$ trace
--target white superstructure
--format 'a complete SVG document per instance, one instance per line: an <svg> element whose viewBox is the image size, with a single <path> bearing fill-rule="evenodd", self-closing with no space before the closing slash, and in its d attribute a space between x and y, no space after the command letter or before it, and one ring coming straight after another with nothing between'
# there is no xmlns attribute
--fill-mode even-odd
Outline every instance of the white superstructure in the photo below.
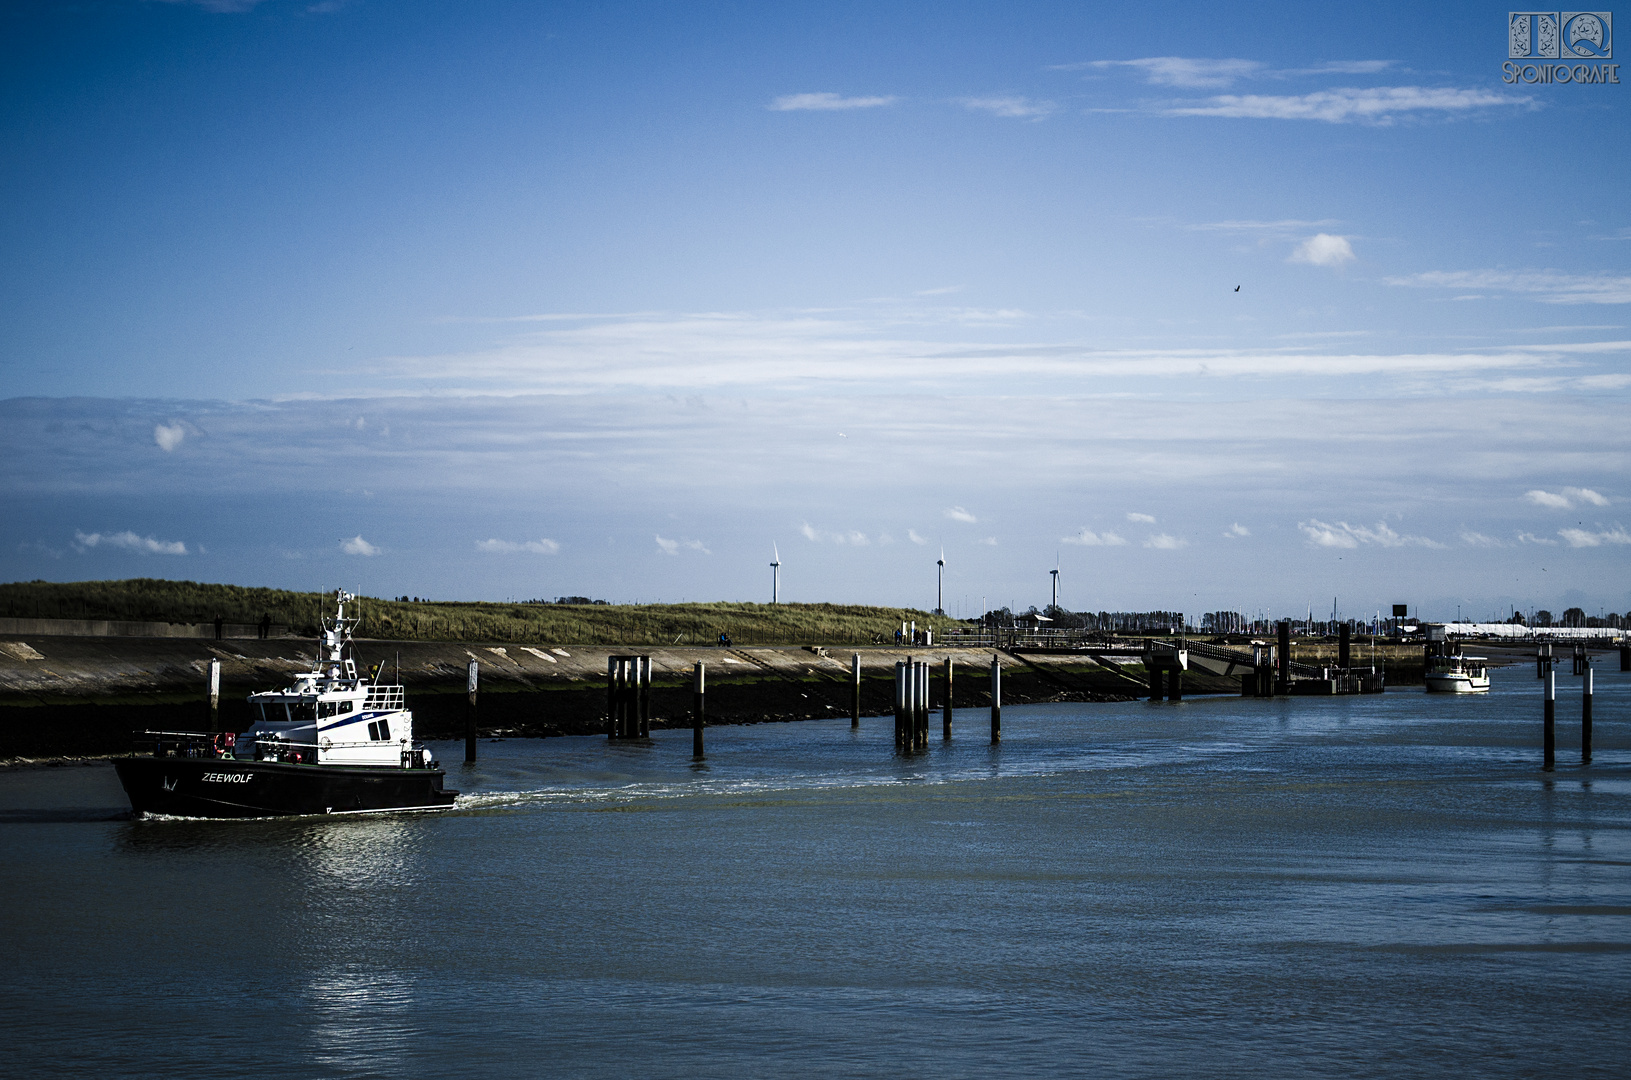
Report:
<svg viewBox="0 0 1631 1080"><path fill-rule="evenodd" d="M1452 655L1432 658L1424 674L1426 692L1461 693L1484 693L1490 690L1490 678L1485 657Z"/></svg>
<svg viewBox="0 0 1631 1080"><path fill-rule="evenodd" d="M405 708L402 685L381 685L357 672L350 633L359 620L346 617L345 606L356 598L340 589L336 594L337 616L324 620L319 661L314 671L300 674L288 689L251 694L248 699L255 714L253 726L238 738L232 754L239 758L286 761L307 764L410 766L416 754L429 761L429 751L414 747L412 713Z"/></svg>

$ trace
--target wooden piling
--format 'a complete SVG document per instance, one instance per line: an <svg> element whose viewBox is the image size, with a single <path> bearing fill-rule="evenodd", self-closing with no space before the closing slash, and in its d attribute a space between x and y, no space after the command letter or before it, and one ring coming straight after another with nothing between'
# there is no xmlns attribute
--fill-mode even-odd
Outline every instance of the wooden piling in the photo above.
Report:
<svg viewBox="0 0 1631 1080"><path fill-rule="evenodd" d="M697 661L694 666L693 711L693 758L698 759L704 757L705 693L705 662Z"/></svg>
<svg viewBox="0 0 1631 1080"><path fill-rule="evenodd" d="M949 656L944 660L945 674L945 693L942 716L943 726L943 740L950 740L952 736L954 677L954 659Z"/></svg>
<svg viewBox="0 0 1631 1080"><path fill-rule="evenodd" d="M1149 688L1149 701L1161 701L1164 696L1164 675L1163 670L1152 665L1148 670Z"/></svg>
<svg viewBox="0 0 1631 1080"><path fill-rule="evenodd" d="M930 676L930 661L924 660L919 663L919 708L917 738L916 742L919 749L926 749L928 740L929 718L931 709L930 696L931 681Z"/></svg>
<svg viewBox="0 0 1631 1080"><path fill-rule="evenodd" d="M1175 666L1167 671L1167 700L1171 702L1180 702L1182 698L1182 678L1183 672L1180 667Z"/></svg>
<svg viewBox="0 0 1631 1080"><path fill-rule="evenodd" d="M1551 772L1555 767L1555 673L1548 671L1545 678L1544 687L1543 732L1543 769Z"/></svg>
<svg viewBox="0 0 1631 1080"><path fill-rule="evenodd" d="M650 738L652 661L650 656L636 657L637 670L639 679L638 698L639 738Z"/></svg>
<svg viewBox="0 0 1631 1080"><path fill-rule="evenodd" d="M475 763L477 759L477 724L478 680L479 662L470 659L467 670L467 701L465 731L465 763Z"/></svg>
<svg viewBox="0 0 1631 1080"><path fill-rule="evenodd" d="M220 732L219 717L219 707L221 664L220 660L211 660L208 665L208 676L207 681L209 708L209 725L207 730L211 732Z"/></svg>
<svg viewBox="0 0 1631 1080"><path fill-rule="evenodd" d="M1621 645L1618 650L1620 663L1619 670L1622 672L1631 672L1631 645Z"/></svg>
<svg viewBox="0 0 1631 1080"><path fill-rule="evenodd" d="M899 747L905 740L905 717L907 711L907 668L904 661L895 661L895 746Z"/></svg>
<svg viewBox="0 0 1631 1080"><path fill-rule="evenodd" d="M1593 691L1593 670L1588 666L1583 673L1582 694L1582 728L1581 759L1583 765L1591 763Z"/></svg>
<svg viewBox="0 0 1631 1080"><path fill-rule="evenodd" d="M1001 661L994 656L991 663L991 741L994 744L1001 741Z"/></svg>
<svg viewBox="0 0 1631 1080"><path fill-rule="evenodd" d="M618 715L618 686L617 681L618 657L609 655L607 661L607 739L616 739L620 733L617 725Z"/></svg>
<svg viewBox="0 0 1631 1080"><path fill-rule="evenodd" d="M857 652L852 654L851 689L851 729L858 729L861 710L861 655Z"/></svg>
<svg viewBox="0 0 1631 1080"><path fill-rule="evenodd" d="M1277 694L1289 694L1289 684L1291 680L1291 625L1289 620L1281 620L1277 628L1277 643L1276 662L1278 667L1275 690Z"/></svg>

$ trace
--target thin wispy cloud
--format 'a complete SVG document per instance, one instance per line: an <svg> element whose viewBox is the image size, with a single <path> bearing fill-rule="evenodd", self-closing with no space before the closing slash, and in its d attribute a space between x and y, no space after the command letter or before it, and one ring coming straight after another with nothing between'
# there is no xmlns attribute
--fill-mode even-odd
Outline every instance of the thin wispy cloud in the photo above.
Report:
<svg viewBox="0 0 1631 1080"><path fill-rule="evenodd" d="M1273 221L1245 220L1231 220L1190 224L1183 227L1193 231L1210 231L1256 233L1268 232L1277 233L1299 233L1311 228L1322 228L1342 224L1338 219L1303 220L1295 219L1284 219Z"/></svg>
<svg viewBox="0 0 1631 1080"><path fill-rule="evenodd" d="M1494 108L1526 108L1533 105L1533 98L1479 89L1400 86L1369 88L1340 88L1300 95L1219 95L1202 101L1169 103L1156 109L1165 115L1246 119L1295 120L1387 126L1409 117L1463 116Z"/></svg>
<svg viewBox="0 0 1631 1080"><path fill-rule="evenodd" d="M954 506L944 510L943 513L946 518L960 522L970 524L977 523L979 519L961 506Z"/></svg>
<svg viewBox="0 0 1631 1080"><path fill-rule="evenodd" d="M911 542L918 545L925 545L929 542L927 538L919 534L913 529L908 529L908 537Z"/></svg>
<svg viewBox="0 0 1631 1080"><path fill-rule="evenodd" d="M551 539L545 538L515 542L495 538L475 542L476 550L484 553L501 554L527 553L552 555L560 552L561 544Z"/></svg>
<svg viewBox="0 0 1631 1080"><path fill-rule="evenodd" d="M75 548L82 552L102 547L124 550L143 555L163 555L180 556L189 554L185 542L160 540L150 536L141 536L131 530L114 533L88 533L76 531L73 543Z"/></svg>
<svg viewBox="0 0 1631 1080"><path fill-rule="evenodd" d="M800 533L808 540L817 543L827 542L835 545L861 547L870 546L872 542L865 532L856 529L844 530L820 530L806 522L801 525ZM913 533L914 542L922 543Z"/></svg>
<svg viewBox="0 0 1631 1080"><path fill-rule="evenodd" d="M1129 522L1153 524L1157 521L1156 517L1145 513L1137 512L1128 512L1124 515Z"/></svg>
<svg viewBox="0 0 1631 1080"><path fill-rule="evenodd" d="M1570 509L1578 505L1591 505L1601 507L1609 505L1609 500L1595 490L1576 487L1565 487L1557 492L1549 492L1543 489L1533 489L1526 492L1524 497L1534 505L1550 509Z"/></svg>
<svg viewBox="0 0 1631 1080"><path fill-rule="evenodd" d="M1500 540L1472 530L1463 529L1459 534L1461 541L1468 546L1489 548L1503 547L1507 545Z"/></svg>
<svg viewBox="0 0 1631 1080"><path fill-rule="evenodd" d="M360 534L351 538L340 540L340 549L344 554L356 556L372 557L380 554L383 549L367 541Z"/></svg>
<svg viewBox="0 0 1631 1080"><path fill-rule="evenodd" d="M676 556L683 550L695 551L701 554L710 555L712 554L703 541L694 539L669 539L658 534L654 536L659 553L671 556Z"/></svg>
<svg viewBox="0 0 1631 1080"><path fill-rule="evenodd" d="M1298 525L1311 545L1319 547L1353 549L1363 544L1391 548L1414 546L1443 549L1443 544L1426 537L1402 534L1395 531L1384 522L1379 522L1375 527L1352 526L1345 522L1330 524L1313 518Z"/></svg>
<svg viewBox="0 0 1631 1080"><path fill-rule="evenodd" d="M1520 532L1517 536L1519 543L1525 545L1556 546L1558 541L1549 538L1541 537L1529 532Z"/></svg>
<svg viewBox="0 0 1631 1080"><path fill-rule="evenodd" d="M988 97L966 97L955 99L957 103L972 111L983 112L999 117L1033 120L1040 120L1057 111L1058 105L1049 101L1042 101L1022 96L992 96Z"/></svg>
<svg viewBox="0 0 1631 1080"><path fill-rule="evenodd" d="M1088 62L1080 67L1104 70L1118 68L1130 69L1142 74L1146 82L1152 85L1186 88L1209 88L1229 86L1238 79L1265 71L1266 65L1259 61L1235 58L1223 59L1188 58L1167 56L1122 60L1101 60Z"/></svg>
<svg viewBox="0 0 1631 1080"><path fill-rule="evenodd" d="M1187 541L1165 533L1151 534L1144 542L1143 547L1160 550L1176 550L1187 546Z"/></svg>
<svg viewBox="0 0 1631 1080"><path fill-rule="evenodd" d="M1232 524L1222 535L1227 538L1236 539L1250 537L1251 533L1249 529L1237 522Z"/></svg>
<svg viewBox="0 0 1631 1080"><path fill-rule="evenodd" d="M1302 241L1289 256L1288 261L1323 267L1338 267L1354 260L1355 255L1348 239L1342 236L1324 233L1319 233Z"/></svg>
<svg viewBox="0 0 1631 1080"><path fill-rule="evenodd" d="M839 111L885 107L893 104L899 99L894 96L862 96L846 97L832 92L815 92L781 96L774 99L768 107L771 111Z"/></svg>
<svg viewBox="0 0 1631 1080"><path fill-rule="evenodd" d="M1519 271L1488 270L1470 271L1432 271L1406 276L1387 277L1383 281L1392 286L1450 290L1476 294L1471 298L1481 298L1483 293L1526 295L1540 302L1555 304L1616 304L1631 303L1631 275L1608 273L1572 274L1550 269Z"/></svg>
<svg viewBox="0 0 1631 1080"><path fill-rule="evenodd" d="M1111 531L1096 532L1084 527L1078 533L1061 538L1061 543L1084 546L1126 546L1129 541Z"/></svg>
<svg viewBox="0 0 1631 1080"><path fill-rule="evenodd" d="M1610 528L1595 531L1576 528L1559 529L1558 533L1571 548L1592 548L1608 545L1631 545L1631 534L1622 526L1616 525Z"/></svg>

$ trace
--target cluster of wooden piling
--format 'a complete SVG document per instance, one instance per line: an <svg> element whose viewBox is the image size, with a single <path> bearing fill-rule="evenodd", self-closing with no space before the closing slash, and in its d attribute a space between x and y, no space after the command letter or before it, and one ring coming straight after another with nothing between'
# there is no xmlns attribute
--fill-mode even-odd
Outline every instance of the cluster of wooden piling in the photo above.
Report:
<svg viewBox="0 0 1631 1080"><path fill-rule="evenodd" d="M930 684L929 663L914 660L896 662L894 703L895 725L895 744L898 749L909 750L926 749L928 737L929 695Z"/></svg>
<svg viewBox="0 0 1631 1080"><path fill-rule="evenodd" d="M650 735L651 661L650 656L628 655L613 655L608 657L607 689L608 697L608 725L607 734L609 739L647 739Z"/></svg>
<svg viewBox="0 0 1631 1080"><path fill-rule="evenodd" d="M1544 676L1543 721L1543 771L1552 771L1555 767L1556 689L1556 672L1547 669ZM1589 765L1592 759L1592 738L1594 683L1593 674L1588 655L1579 666L1582 679L1581 716L1581 765Z"/></svg>

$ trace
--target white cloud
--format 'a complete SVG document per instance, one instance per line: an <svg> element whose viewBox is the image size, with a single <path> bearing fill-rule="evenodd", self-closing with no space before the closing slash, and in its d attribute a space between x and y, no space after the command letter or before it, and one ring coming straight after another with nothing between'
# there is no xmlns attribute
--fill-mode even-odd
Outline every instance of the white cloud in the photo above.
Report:
<svg viewBox="0 0 1631 1080"><path fill-rule="evenodd" d="M1303 231L1309 228L1320 228L1340 224L1339 219L1304 220L1287 219L1278 221L1234 220L1193 224L1184 227L1192 231L1283 233Z"/></svg>
<svg viewBox="0 0 1631 1080"><path fill-rule="evenodd" d="M1135 512L1127 512L1125 516L1129 522L1152 524L1158 520L1153 516L1143 513Z"/></svg>
<svg viewBox="0 0 1631 1080"><path fill-rule="evenodd" d="M1154 534L1145 539L1143 547L1164 550L1176 550L1187 545L1187 541L1164 533Z"/></svg>
<svg viewBox="0 0 1631 1080"><path fill-rule="evenodd" d="M1304 239L1291 254L1287 261L1326 267L1336 267L1354 260L1355 256L1349 240L1342 236L1322 233Z"/></svg>
<svg viewBox="0 0 1631 1080"><path fill-rule="evenodd" d="M774 111L829 111L873 108L891 105L898 100L895 96L876 96L846 97L830 92L789 94L777 98L767 107Z"/></svg>
<svg viewBox="0 0 1631 1080"><path fill-rule="evenodd" d="M978 518L960 506L953 506L943 511L945 517L957 521L965 523L977 523Z"/></svg>
<svg viewBox="0 0 1631 1080"><path fill-rule="evenodd" d="M1557 532L1570 546L1575 548L1596 547L1604 545L1631 545L1631 535L1623 527L1616 524L1613 528L1596 532L1575 528L1561 529Z"/></svg>
<svg viewBox="0 0 1631 1080"><path fill-rule="evenodd" d="M920 535L914 530L908 529L908 537L911 542L918 545L924 545L928 542L927 538Z"/></svg>
<svg viewBox="0 0 1631 1080"><path fill-rule="evenodd" d="M1039 101L1021 96L995 96L991 97L966 97L957 99L958 103L971 110L986 112L999 117L1039 120L1056 111L1057 107L1053 102Z"/></svg>
<svg viewBox="0 0 1631 1080"><path fill-rule="evenodd" d="M871 541L865 533L859 530L849 530L825 531L817 529L806 522L801 526L800 532L811 542L830 542L836 545L863 546L870 546Z"/></svg>
<svg viewBox="0 0 1631 1080"><path fill-rule="evenodd" d="M349 539L345 539L340 542L340 546L343 553L350 555L367 556L371 557L377 555L381 552L381 548L368 542L359 535Z"/></svg>
<svg viewBox="0 0 1631 1080"><path fill-rule="evenodd" d="M1530 545L1557 546L1557 541L1549 538L1540 537L1528 532L1519 532L1518 537L1520 544Z"/></svg>
<svg viewBox="0 0 1631 1080"><path fill-rule="evenodd" d="M1061 542L1085 546L1123 546L1127 544L1127 540L1108 530L1098 533L1084 527L1075 535L1062 538Z"/></svg>
<svg viewBox="0 0 1631 1080"><path fill-rule="evenodd" d="M76 531L74 544L77 549L83 551L103 546L118 548L141 554L180 555L189 554L183 541L160 541L152 537L143 537L129 530L121 532L105 534Z"/></svg>
<svg viewBox="0 0 1631 1080"><path fill-rule="evenodd" d="M1535 505L1555 509L1566 509L1571 507L1571 502L1563 495L1550 493L1539 488L1526 492L1525 497Z"/></svg>
<svg viewBox="0 0 1631 1080"><path fill-rule="evenodd" d="M1556 494L1540 489L1534 489L1525 493L1525 498L1535 505L1550 509L1569 509L1578 505L1587 504L1602 507L1609 505L1609 500L1594 490L1575 487L1566 487Z"/></svg>
<svg viewBox="0 0 1631 1080"><path fill-rule="evenodd" d="M1400 118L1430 114L1456 115L1496 106L1529 106L1533 99L1527 96L1512 96L1481 89L1405 87L1341 88L1302 95L1221 95L1199 102L1169 104L1160 110L1168 115L1261 119L1313 120L1331 123L1361 123L1385 127Z"/></svg>
<svg viewBox="0 0 1631 1080"><path fill-rule="evenodd" d="M181 444L185 436L185 427L179 423L172 425L159 424L154 427L154 442L165 452L171 452Z"/></svg>
<svg viewBox="0 0 1631 1080"><path fill-rule="evenodd" d="M1243 538L1251 536L1250 530L1237 522L1233 524L1222 534L1227 538Z"/></svg>
<svg viewBox="0 0 1631 1080"><path fill-rule="evenodd" d="M711 555L711 550L707 548L703 541L694 539L674 539L664 538L659 534L654 536L655 541L660 552L667 555L675 556L682 550L691 550L707 555Z"/></svg>
<svg viewBox="0 0 1631 1080"><path fill-rule="evenodd" d="M1266 67L1262 62L1243 59L1200 59L1167 56L1115 61L1111 60L1092 61L1088 66L1101 69L1117 67L1131 68L1141 72L1149 84L1188 88L1206 88L1227 86L1240 78L1260 73Z"/></svg>
<svg viewBox="0 0 1631 1080"><path fill-rule="evenodd" d="M665 538L660 535L655 535L655 541L660 551L665 554L672 556L677 554L680 546L678 541Z"/></svg>
<svg viewBox="0 0 1631 1080"><path fill-rule="evenodd" d="M1400 534L1381 521L1374 528L1362 526L1356 527L1343 522L1331 524L1312 519L1298 525L1314 546L1352 549L1362 543L1391 548L1414 546L1433 548L1444 548L1443 544L1425 537Z"/></svg>
<svg viewBox="0 0 1631 1080"><path fill-rule="evenodd" d="M528 552L538 554L557 554L560 549L560 544L552 539L542 538L541 539L515 542L498 539L476 540L475 547L480 552L504 554Z"/></svg>
<svg viewBox="0 0 1631 1080"><path fill-rule="evenodd" d="M1514 271L1496 270L1459 271L1431 271L1413 275L1384 278L1387 285L1452 290L1461 294L1478 290L1531 296L1539 302L1555 304L1631 304L1631 275L1610 273L1572 274L1552 269Z"/></svg>
<svg viewBox="0 0 1631 1080"><path fill-rule="evenodd" d="M998 543L997 539L993 536L982 539L976 542L981 545L995 547Z"/></svg>
<svg viewBox="0 0 1631 1080"><path fill-rule="evenodd" d="M1458 534L1464 544L1477 547L1502 547L1506 546L1503 542L1495 538L1470 530L1464 529Z"/></svg>

